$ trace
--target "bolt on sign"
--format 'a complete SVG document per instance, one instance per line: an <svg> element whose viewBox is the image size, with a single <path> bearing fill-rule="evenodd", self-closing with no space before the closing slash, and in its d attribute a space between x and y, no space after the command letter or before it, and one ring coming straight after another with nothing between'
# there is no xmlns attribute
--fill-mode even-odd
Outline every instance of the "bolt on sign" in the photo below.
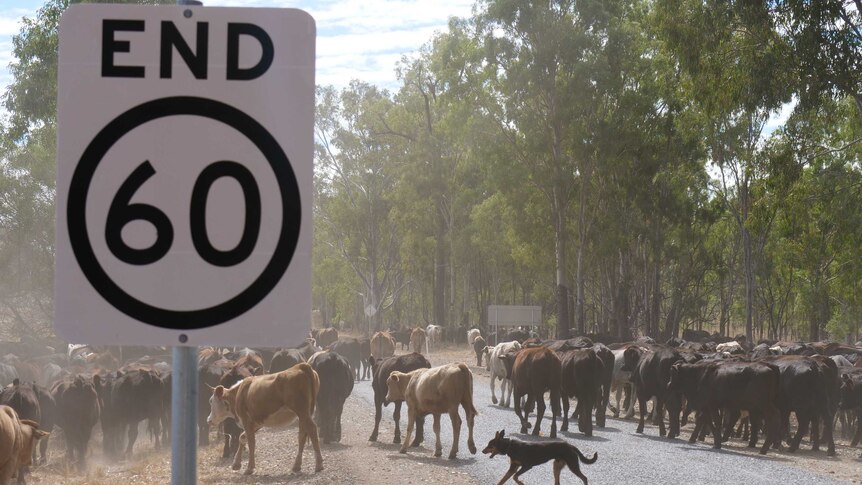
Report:
<svg viewBox="0 0 862 485"><path fill-rule="evenodd" d="M102 344L283 346L301 342L311 322L311 223L314 95L315 23L307 13L293 9L219 8L174 6L72 5L61 17L58 84L58 141L55 296L55 328L68 341Z"/></svg>

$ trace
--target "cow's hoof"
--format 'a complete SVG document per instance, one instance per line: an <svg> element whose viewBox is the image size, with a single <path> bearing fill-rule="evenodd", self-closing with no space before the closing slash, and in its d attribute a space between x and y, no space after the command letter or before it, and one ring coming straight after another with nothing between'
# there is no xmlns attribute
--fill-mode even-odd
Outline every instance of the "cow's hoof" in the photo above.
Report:
<svg viewBox="0 0 862 485"><path fill-rule="evenodd" d="M410 447L415 448L419 447L421 443L421 441L417 440L415 440L411 443Z"/></svg>
<svg viewBox="0 0 862 485"><path fill-rule="evenodd" d="M761 455L765 455L767 454L767 450L763 449L764 450L760 450L759 454Z"/></svg>
<svg viewBox="0 0 862 485"><path fill-rule="evenodd" d="M497 404L498 402L498 400L496 398L492 397L492 404Z"/></svg>
<svg viewBox="0 0 862 485"><path fill-rule="evenodd" d="M315 472L319 472L323 470L324 468L322 463L315 465Z"/></svg>
<svg viewBox="0 0 862 485"><path fill-rule="evenodd" d="M242 473L245 475L252 475L254 471L254 469L248 468Z"/></svg>
<svg viewBox="0 0 862 485"><path fill-rule="evenodd" d="M404 454L408 453L407 452L406 448L401 448L399 451L399 453Z"/></svg>
<svg viewBox="0 0 862 485"><path fill-rule="evenodd" d="M826 454L828 455L826 456L835 456L835 451L834 449L832 450L828 450Z"/></svg>
<svg viewBox="0 0 862 485"><path fill-rule="evenodd" d="M371 442L376 442L377 440L377 434L373 434L373 435L369 437L368 441Z"/></svg>
<svg viewBox="0 0 862 485"><path fill-rule="evenodd" d="M232 463L231 469L237 471L235 470L239 470L241 468L241 464L235 463L233 465Z"/></svg>
<svg viewBox="0 0 862 485"><path fill-rule="evenodd" d="M453 453L450 453L448 457L449 460L456 460L457 458L457 454Z"/></svg>
<svg viewBox="0 0 862 485"><path fill-rule="evenodd" d="M401 440L399 436L395 436L393 439L392 443L395 444L400 444L401 442Z"/></svg>

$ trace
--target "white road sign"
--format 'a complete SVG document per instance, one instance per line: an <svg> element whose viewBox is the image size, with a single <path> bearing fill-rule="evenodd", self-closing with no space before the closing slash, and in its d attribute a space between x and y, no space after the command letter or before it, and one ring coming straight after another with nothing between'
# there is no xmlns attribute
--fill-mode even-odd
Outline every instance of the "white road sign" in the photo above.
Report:
<svg viewBox="0 0 862 485"><path fill-rule="evenodd" d="M315 23L307 13L292 9L221 8L169 6L72 5L61 18L58 87L58 143L55 296L55 326L59 335L72 342L165 345L289 345L301 341L311 323L311 220L314 94Z"/></svg>

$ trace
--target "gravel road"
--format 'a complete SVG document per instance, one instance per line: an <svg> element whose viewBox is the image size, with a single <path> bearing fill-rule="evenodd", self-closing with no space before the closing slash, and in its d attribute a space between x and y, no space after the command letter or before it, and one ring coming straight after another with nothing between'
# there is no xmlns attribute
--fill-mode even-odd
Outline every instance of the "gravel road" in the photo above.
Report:
<svg viewBox="0 0 862 485"><path fill-rule="evenodd" d="M579 433L558 433L560 437L576 445L587 457L598 451L599 459L595 464L581 467L591 483L675 483L708 484L720 479L723 483L768 484L818 483L822 484L859 483L861 466L857 458L859 450L840 447L839 458L826 458L825 453L800 452L793 454L771 451L765 458L746 448L738 439L721 450L713 450L709 444L689 445L687 441L691 426L683 429L683 439L668 440L659 437L657 428L648 424L643 435L635 434L636 422L609 417L606 429L595 428L593 437L588 438ZM491 404L489 381L484 369L471 366L474 373L474 403L480 414L475 420L474 436L479 452L475 457L466 450L466 422L462 426L458 467L480 483L496 483L505 473L509 465L508 458L500 456L490 459L480 451L499 429L505 429L507 434L528 440L533 437L518 434L519 422L513 410ZM554 483L550 464L531 470L520 478L527 484ZM373 392L368 382L357 383L351 398L365 403L371 410L373 406ZM444 463L452 442L451 426L447 416L441 419L441 437L444 455L438 462ZM429 418L426 422L422 454L416 460L428 464L428 453L433 449L434 437ZM570 471L563 471L564 483L581 483ZM542 435L547 436L551 423L547 418L542 424ZM384 409L384 422L391 422L391 406ZM437 364L447 361L446 357L432 356L432 363ZM391 432L381 433L380 441L391 441ZM417 452L409 449L407 459ZM402 412L402 427L406 418L406 412ZM534 423L535 413L529 420Z"/></svg>

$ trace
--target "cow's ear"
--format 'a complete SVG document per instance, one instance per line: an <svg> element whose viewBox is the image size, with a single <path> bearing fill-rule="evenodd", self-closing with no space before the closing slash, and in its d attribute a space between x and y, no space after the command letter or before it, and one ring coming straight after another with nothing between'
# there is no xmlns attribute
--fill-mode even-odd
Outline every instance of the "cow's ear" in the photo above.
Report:
<svg viewBox="0 0 862 485"><path fill-rule="evenodd" d="M16 377L13 381L13 386L18 387L20 383L20 380L17 378Z"/></svg>
<svg viewBox="0 0 862 485"><path fill-rule="evenodd" d="M93 381L94 385L99 386L101 385L101 377L97 374L96 373L93 377Z"/></svg>
<svg viewBox="0 0 862 485"><path fill-rule="evenodd" d="M397 375L393 372L390 376L391 379L396 383L400 382L399 381L399 376Z"/></svg>
<svg viewBox="0 0 862 485"><path fill-rule="evenodd" d="M219 385L213 391L215 396L220 399L223 397L225 388L221 385Z"/></svg>

